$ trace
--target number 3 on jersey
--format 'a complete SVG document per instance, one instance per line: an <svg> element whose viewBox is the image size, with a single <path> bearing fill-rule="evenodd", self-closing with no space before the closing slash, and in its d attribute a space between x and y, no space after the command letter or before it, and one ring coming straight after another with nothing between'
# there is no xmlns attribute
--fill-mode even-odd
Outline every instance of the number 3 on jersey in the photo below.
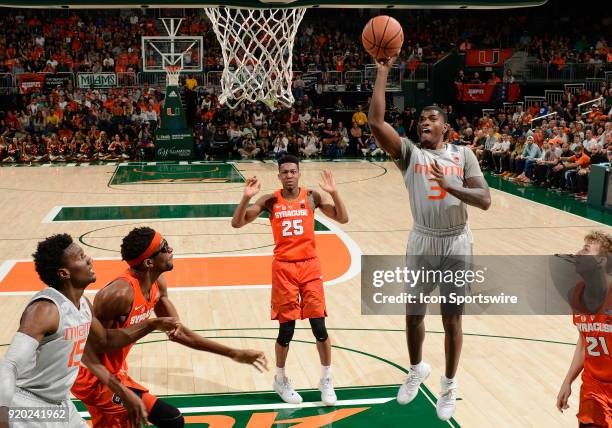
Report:
<svg viewBox="0 0 612 428"><path fill-rule="evenodd" d="M430 188L430 190L437 193L433 194L429 194L428 197L429 200L439 200L444 199L447 193L446 191L439 186L435 180L431 179L429 180L434 183Z"/></svg>
<svg viewBox="0 0 612 428"><path fill-rule="evenodd" d="M284 220L281 224L283 228L282 233L283 237L303 235L304 229L302 223L302 219L297 219L293 220Z"/></svg>

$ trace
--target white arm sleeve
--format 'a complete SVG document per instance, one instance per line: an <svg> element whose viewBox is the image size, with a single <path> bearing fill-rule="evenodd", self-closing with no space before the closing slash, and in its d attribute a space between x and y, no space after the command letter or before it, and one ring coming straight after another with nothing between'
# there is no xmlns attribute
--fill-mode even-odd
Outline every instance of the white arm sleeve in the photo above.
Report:
<svg viewBox="0 0 612 428"><path fill-rule="evenodd" d="M30 336L20 332L17 332L14 337L3 361L0 362L0 407L9 407L12 401L15 390L15 385L18 374L27 372L36 366L36 351L40 343Z"/></svg>

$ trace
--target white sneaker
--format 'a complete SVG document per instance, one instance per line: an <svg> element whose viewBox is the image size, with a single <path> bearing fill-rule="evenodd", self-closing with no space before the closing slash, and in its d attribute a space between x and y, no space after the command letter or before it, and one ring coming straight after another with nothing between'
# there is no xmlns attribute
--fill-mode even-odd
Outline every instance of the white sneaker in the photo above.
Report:
<svg viewBox="0 0 612 428"><path fill-rule="evenodd" d="M337 397L334 390L332 380L331 378L325 378L320 380L319 387L320 392L321 390L321 401L327 406L334 406L337 401Z"/></svg>
<svg viewBox="0 0 612 428"><path fill-rule="evenodd" d="M443 421L448 421L453 415L455 411L456 407L456 384L449 388L443 377L441 382L442 384L441 393L440 397L437 402L436 407L436 412L439 419Z"/></svg>
<svg viewBox="0 0 612 428"><path fill-rule="evenodd" d="M290 383L288 378L286 377L279 381L275 375L273 386L274 391L279 395L284 402L291 404L298 404L302 403L303 399L293 388Z"/></svg>
<svg viewBox="0 0 612 428"><path fill-rule="evenodd" d="M427 379L431 371L431 366L426 363L422 363L420 372L410 370L407 378L400 388L397 395L397 402L402 405L408 404L417 396L420 385Z"/></svg>

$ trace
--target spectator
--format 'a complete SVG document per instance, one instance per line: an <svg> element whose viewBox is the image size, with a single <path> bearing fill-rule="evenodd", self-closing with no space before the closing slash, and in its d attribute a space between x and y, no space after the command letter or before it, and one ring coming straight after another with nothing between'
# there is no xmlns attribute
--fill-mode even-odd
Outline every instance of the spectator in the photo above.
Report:
<svg viewBox="0 0 612 428"><path fill-rule="evenodd" d="M370 135L367 139L365 146L362 150L362 155L365 157L369 157L384 156L384 152L377 144L374 136Z"/></svg>
<svg viewBox="0 0 612 428"><path fill-rule="evenodd" d="M508 163L510 155L511 146L510 135L504 134L501 139L501 141L496 141L494 145L491 150L493 170L493 175L500 175L509 169Z"/></svg>
<svg viewBox="0 0 612 428"><path fill-rule="evenodd" d="M367 117L365 113L364 114L362 105L358 105L357 107L357 111L353 114L352 118L352 122L355 123L363 130L367 124Z"/></svg>
<svg viewBox="0 0 612 428"><path fill-rule="evenodd" d="M253 135L248 133L242 146L239 150L240 156L241 154L242 159L253 159L259 155L261 151L261 149L257 147L253 139Z"/></svg>
<svg viewBox="0 0 612 428"><path fill-rule="evenodd" d="M533 136L528 136L522 154L516 158L514 172L520 175L511 179L511 180L523 183L530 183L532 170L536 161L541 155L541 149L535 144Z"/></svg>
<svg viewBox="0 0 612 428"><path fill-rule="evenodd" d="M280 159L280 158L288 153L288 147L289 141L287 137L285 136L283 132L280 132L273 141L272 146L272 154L276 159Z"/></svg>
<svg viewBox="0 0 612 428"><path fill-rule="evenodd" d="M480 79L479 73L478 72L474 72L473 77L470 81L469 83L472 84L481 84L482 82Z"/></svg>
<svg viewBox="0 0 612 428"><path fill-rule="evenodd" d="M320 154L321 148L318 139L315 135L314 132L310 131L304 142L304 147L300 149L300 153L307 158L311 158L310 157L316 154Z"/></svg>

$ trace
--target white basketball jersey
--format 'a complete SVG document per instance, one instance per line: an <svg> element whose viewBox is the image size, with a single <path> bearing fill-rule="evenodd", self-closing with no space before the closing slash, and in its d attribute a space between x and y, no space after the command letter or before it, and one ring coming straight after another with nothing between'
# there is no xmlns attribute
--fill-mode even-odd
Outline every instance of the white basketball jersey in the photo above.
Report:
<svg viewBox="0 0 612 428"><path fill-rule="evenodd" d="M478 162L472 151L462 146L447 144L444 149L438 150L421 149L406 138L401 138L401 158L395 161L403 174L406 187L409 193L411 211L415 223L431 229L446 229L466 224L468 219L467 205L457 198L443 190L436 181L432 180L431 168L435 160L444 174L446 179L456 186L463 187L465 179L476 176L482 176Z"/></svg>
<svg viewBox="0 0 612 428"><path fill-rule="evenodd" d="M30 303L42 299L52 301L59 308L59 322L58 329L54 334L44 337L38 346L35 366L29 371L18 374L16 386L50 402L58 402L68 399L70 390L76 378L92 320L92 313L86 299L81 296L79 309L61 293L49 286L31 298Z"/></svg>

